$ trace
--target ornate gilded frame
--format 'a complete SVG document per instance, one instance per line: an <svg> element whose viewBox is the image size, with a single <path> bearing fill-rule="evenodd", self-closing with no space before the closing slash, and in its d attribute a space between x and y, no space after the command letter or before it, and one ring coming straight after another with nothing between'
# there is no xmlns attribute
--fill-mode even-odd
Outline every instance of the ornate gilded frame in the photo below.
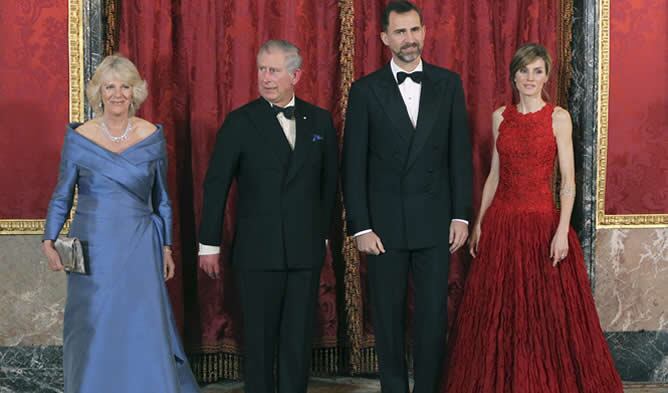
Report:
<svg viewBox="0 0 668 393"><path fill-rule="evenodd" d="M606 214L605 209L606 181L608 144L608 121L610 54L610 6L611 0L598 0L599 10L599 59L598 122L599 126L598 137L598 159L596 205L596 228L652 228L668 226L668 214L642 214L616 215Z"/></svg>
<svg viewBox="0 0 668 393"><path fill-rule="evenodd" d="M85 116L84 105L84 28L83 4L85 0L68 0L68 39L69 61L69 117L70 121L82 122ZM0 221L0 235L18 235L41 234L44 230L44 219L4 219ZM63 228L63 233L69 230L70 219L68 220Z"/></svg>

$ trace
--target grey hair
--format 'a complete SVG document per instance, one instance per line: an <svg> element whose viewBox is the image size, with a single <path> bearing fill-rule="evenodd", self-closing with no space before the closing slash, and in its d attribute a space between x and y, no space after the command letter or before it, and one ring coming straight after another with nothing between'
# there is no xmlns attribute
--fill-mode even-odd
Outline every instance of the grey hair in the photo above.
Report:
<svg viewBox="0 0 668 393"><path fill-rule="evenodd" d="M258 56L262 53L269 53L275 50L280 50L285 54L286 58L285 64L289 73L293 73L302 66L302 58L300 54L300 49L292 43L286 40L281 40L273 39L265 42L260 48L258 52Z"/></svg>

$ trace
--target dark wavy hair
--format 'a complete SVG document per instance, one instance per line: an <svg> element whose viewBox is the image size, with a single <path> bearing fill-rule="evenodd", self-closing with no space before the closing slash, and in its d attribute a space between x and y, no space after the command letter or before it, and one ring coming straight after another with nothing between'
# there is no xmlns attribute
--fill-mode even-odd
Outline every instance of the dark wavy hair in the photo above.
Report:
<svg viewBox="0 0 668 393"><path fill-rule="evenodd" d="M389 25L389 17L392 12L402 14L413 11L417 12L419 16L421 25L423 22L423 20L421 11L416 5L411 2L407 0L391 0L386 6L382 14L381 21L382 31L386 32Z"/></svg>

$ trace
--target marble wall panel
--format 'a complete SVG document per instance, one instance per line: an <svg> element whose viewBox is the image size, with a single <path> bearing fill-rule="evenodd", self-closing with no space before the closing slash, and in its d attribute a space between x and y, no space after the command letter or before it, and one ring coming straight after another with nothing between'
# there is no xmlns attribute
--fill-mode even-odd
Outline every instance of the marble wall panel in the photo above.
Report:
<svg viewBox="0 0 668 393"><path fill-rule="evenodd" d="M594 293L603 329L607 332L607 338L620 373L625 380L668 382L668 228L656 229L601 229L597 230L595 268L596 283Z"/></svg>
<svg viewBox="0 0 668 393"><path fill-rule="evenodd" d="M668 228L661 229L599 229L597 234L596 249L596 281L595 296L604 330L613 331L668 330Z"/></svg>
<svg viewBox="0 0 668 393"><path fill-rule="evenodd" d="M48 271L45 258L40 253L40 236L0 236L0 347L62 345L62 325L66 291L65 273Z"/></svg>

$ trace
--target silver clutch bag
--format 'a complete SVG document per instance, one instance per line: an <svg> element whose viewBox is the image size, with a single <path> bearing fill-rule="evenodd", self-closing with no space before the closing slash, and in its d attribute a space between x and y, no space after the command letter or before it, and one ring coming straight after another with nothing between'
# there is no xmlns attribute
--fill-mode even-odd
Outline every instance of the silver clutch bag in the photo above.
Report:
<svg viewBox="0 0 668 393"><path fill-rule="evenodd" d="M79 239L75 237L63 237L56 239L54 245L59 255L65 271L70 273L87 274L84 258L82 245Z"/></svg>

